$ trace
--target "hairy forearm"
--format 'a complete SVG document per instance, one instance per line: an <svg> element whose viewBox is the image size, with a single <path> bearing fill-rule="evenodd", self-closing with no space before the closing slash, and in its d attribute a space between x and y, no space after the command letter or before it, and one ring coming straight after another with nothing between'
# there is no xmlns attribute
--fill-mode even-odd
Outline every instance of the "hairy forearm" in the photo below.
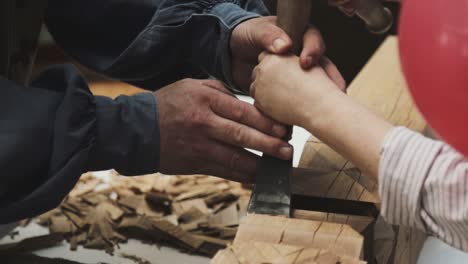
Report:
<svg viewBox="0 0 468 264"><path fill-rule="evenodd" d="M318 105L313 106L306 111L304 127L325 143L352 162L365 173L373 177L377 180L380 155L380 149L385 136L393 126L390 123L375 114L348 96L336 89L327 93L322 99Z"/></svg>

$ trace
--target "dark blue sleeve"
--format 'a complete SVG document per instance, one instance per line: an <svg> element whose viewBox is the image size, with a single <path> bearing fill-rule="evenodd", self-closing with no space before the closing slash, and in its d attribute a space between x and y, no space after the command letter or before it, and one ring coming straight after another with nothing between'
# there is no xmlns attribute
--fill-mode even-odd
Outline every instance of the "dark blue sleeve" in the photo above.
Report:
<svg viewBox="0 0 468 264"><path fill-rule="evenodd" d="M156 89L163 85L185 77L190 77L202 73L211 75L232 86L230 49L229 44L232 30L241 22L254 17L268 14L262 0L139 0L50 0L46 18L48 27L56 41L72 56L86 66L117 79L135 83L146 88Z"/></svg>
<svg viewBox="0 0 468 264"><path fill-rule="evenodd" d="M54 66L46 71L29 87L21 87L9 81L0 78L0 89L2 93L0 100L0 184L0 224L7 223L34 216L56 207L68 193L83 172L90 170L98 170L115 168L125 174L132 175L151 173L158 170L159 150L159 135L155 97L150 93L129 97L121 97L115 100L93 96L84 80L73 66Z"/></svg>

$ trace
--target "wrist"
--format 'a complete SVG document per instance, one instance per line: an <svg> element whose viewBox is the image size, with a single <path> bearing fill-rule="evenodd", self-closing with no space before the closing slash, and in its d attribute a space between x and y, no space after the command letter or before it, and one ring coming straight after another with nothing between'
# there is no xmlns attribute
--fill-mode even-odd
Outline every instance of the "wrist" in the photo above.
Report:
<svg viewBox="0 0 468 264"><path fill-rule="evenodd" d="M244 22L251 19L260 17L263 13L261 9L251 8L246 9L234 3L227 1L220 1L220 2L211 6L207 10L207 14L217 17L219 20L219 26L220 30L217 37L218 41L213 44L213 38L210 39L210 44L203 47L209 52L215 52L214 56L209 56L215 61L207 61L204 66L204 68L209 74L226 83L229 88L235 92L244 93L246 92L238 86L233 75L233 67L232 63L233 59L231 46L233 33L238 26ZM201 57L194 60L195 61L206 61L206 55L200 52Z"/></svg>
<svg viewBox="0 0 468 264"><path fill-rule="evenodd" d="M320 96L315 95L314 98L315 99L307 100L309 103L308 107L303 107L303 109L306 109L301 116L300 125L310 131L315 131L328 128L330 122L333 122L335 116L337 116L340 109L341 104L345 101L350 99L341 91L335 86L333 87L322 87L323 91L318 95Z"/></svg>
<svg viewBox="0 0 468 264"><path fill-rule="evenodd" d="M113 100L109 98L96 96L96 135L94 145L90 153L86 170L99 171L113 168L125 175L141 175L157 172L159 165L159 132L158 117L155 98L153 94L149 93L143 93L132 96L121 96Z"/></svg>

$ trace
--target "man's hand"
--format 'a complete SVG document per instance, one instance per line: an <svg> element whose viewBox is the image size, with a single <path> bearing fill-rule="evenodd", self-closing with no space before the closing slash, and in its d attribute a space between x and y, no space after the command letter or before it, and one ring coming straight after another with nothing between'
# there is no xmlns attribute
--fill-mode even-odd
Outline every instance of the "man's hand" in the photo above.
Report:
<svg viewBox="0 0 468 264"><path fill-rule="evenodd" d="M250 87L252 70L257 64L258 55L263 51L267 51L274 54L283 54L288 52L292 46L292 41L286 33L276 25L276 17L272 16L250 19L238 25L233 31L230 43L232 55L232 74L234 82L239 88L247 92ZM304 36L303 49L300 55L300 64L303 69L308 69L316 65L322 57L325 51L325 45L319 31L314 27L310 26ZM345 82L341 75L332 62L328 60L333 66L326 69L328 75L341 87L345 87Z"/></svg>
<svg viewBox="0 0 468 264"><path fill-rule="evenodd" d="M253 106L237 99L220 82L212 80L204 80L184 79L161 89L155 93L158 104L161 144L160 172L168 174L207 174L243 182L251 182L256 172L258 157L242 148L249 148L264 152L282 159L291 159L293 150L292 146L280 139L286 134L286 128L282 125L265 116Z"/></svg>

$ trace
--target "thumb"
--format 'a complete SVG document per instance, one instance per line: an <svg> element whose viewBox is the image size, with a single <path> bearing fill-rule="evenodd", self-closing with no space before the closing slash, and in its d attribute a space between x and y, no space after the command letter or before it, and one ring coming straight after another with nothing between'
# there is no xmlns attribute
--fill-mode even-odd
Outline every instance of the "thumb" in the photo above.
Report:
<svg viewBox="0 0 468 264"><path fill-rule="evenodd" d="M281 54L287 52L292 46L292 41L288 35L280 28L276 24L276 17L269 17L254 28L253 41L257 46L263 50L266 50L272 53L277 54Z"/></svg>

